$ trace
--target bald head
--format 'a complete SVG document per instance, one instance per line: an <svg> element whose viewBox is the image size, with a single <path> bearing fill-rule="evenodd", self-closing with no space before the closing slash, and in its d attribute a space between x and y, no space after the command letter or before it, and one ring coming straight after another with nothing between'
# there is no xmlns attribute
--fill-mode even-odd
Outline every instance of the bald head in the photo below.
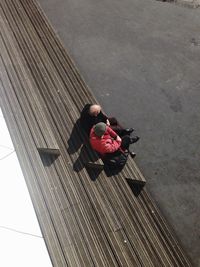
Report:
<svg viewBox="0 0 200 267"><path fill-rule="evenodd" d="M96 116L100 113L101 109L101 106L96 104L92 105L91 105L89 110L89 114L92 116Z"/></svg>

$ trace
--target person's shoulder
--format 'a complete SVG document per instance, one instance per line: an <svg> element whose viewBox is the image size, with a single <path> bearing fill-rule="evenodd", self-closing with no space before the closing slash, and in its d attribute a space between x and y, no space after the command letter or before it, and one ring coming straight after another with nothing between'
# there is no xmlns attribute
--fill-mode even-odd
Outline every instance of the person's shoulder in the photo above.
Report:
<svg viewBox="0 0 200 267"><path fill-rule="evenodd" d="M106 131L108 134L112 134L115 133L110 126L107 125L106 127Z"/></svg>
<svg viewBox="0 0 200 267"><path fill-rule="evenodd" d="M91 105L92 104L86 104L82 110L80 116L80 123L81 125L86 131L87 132L89 133L90 129L90 125L87 124L90 123L90 116L88 112Z"/></svg>
<svg viewBox="0 0 200 267"><path fill-rule="evenodd" d="M86 104L83 108L81 112L81 114L86 114L89 110L89 109L92 104L88 104L90 103Z"/></svg>

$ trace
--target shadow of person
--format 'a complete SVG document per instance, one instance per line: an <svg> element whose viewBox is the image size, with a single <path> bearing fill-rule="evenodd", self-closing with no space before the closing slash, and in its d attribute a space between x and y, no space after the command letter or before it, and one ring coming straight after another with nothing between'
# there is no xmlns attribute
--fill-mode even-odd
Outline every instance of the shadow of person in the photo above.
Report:
<svg viewBox="0 0 200 267"><path fill-rule="evenodd" d="M94 151L90 148L89 143L85 143L81 148L79 156L76 161L75 161L73 165L73 169L75 172L79 172L84 168L85 168L91 180L94 181L98 178L99 175L102 171L102 169L96 169L88 167L87 164L89 162L93 162L93 163L97 161L99 157L98 156Z"/></svg>
<svg viewBox="0 0 200 267"><path fill-rule="evenodd" d="M95 169L88 167L86 167L86 170L91 180L94 181L98 178L102 171L102 169Z"/></svg>
<svg viewBox="0 0 200 267"><path fill-rule="evenodd" d="M88 138L86 136L86 135L81 128L80 123L80 118L79 118L74 125L74 126L71 133L69 140L67 141L68 145L67 151L69 154L73 154L78 151L81 146L84 142L84 139Z"/></svg>
<svg viewBox="0 0 200 267"><path fill-rule="evenodd" d="M105 164L104 166L104 170L106 174L107 177L110 177L118 174L123 170L124 166L120 167L115 167L117 166L113 167Z"/></svg>

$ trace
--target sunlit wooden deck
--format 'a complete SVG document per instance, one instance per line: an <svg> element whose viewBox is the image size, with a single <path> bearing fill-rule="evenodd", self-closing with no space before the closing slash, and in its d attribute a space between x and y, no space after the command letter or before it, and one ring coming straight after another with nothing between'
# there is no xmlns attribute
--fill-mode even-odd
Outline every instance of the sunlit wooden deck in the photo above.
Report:
<svg viewBox="0 0 200 267"><path fill-rule="evenodd" d="M22 169L52 262L54 266L182 266L190 266L188 259L175 239L167 224L144 188L137 197L133 192L136 186L144 187L145 179L133 160L131 158L122 172L108 176L104 171L91 170L84 168L84 161L95 160L95 155L88 146L77 122L81 110L85 103L92 103L96 101L83 80L71 59L54 33L46 18L34 0L0 0L0 17L1 37L0 42L1 56L0 60L1 78L0 89L1 105Z"/></svg>

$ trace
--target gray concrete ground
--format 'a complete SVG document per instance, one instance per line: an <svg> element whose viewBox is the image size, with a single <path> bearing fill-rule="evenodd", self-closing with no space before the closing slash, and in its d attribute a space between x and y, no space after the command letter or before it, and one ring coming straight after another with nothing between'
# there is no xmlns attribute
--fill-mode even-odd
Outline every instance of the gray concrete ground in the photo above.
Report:
<svg viewBox="0 0 200 267"><path fill-rule="evenodd" d="M195 266L200 266L200 176L199 159L200 129L200 9L190 9L177 5L150 0L38 0L76 64L87 83L107 113L114 115L126 126L133 126L141 139L133 148L137 154L136 162L141 169L147 180L147 187L166 218L174 230L179 240Z"/></svg>
<svg viewBox="0 0 200 267"><path fill-rule="evenodd" d="M192 8L196 8L200 7L200 0L175 0L175 3L178 4L184 5L184 6Z"/></svg>

